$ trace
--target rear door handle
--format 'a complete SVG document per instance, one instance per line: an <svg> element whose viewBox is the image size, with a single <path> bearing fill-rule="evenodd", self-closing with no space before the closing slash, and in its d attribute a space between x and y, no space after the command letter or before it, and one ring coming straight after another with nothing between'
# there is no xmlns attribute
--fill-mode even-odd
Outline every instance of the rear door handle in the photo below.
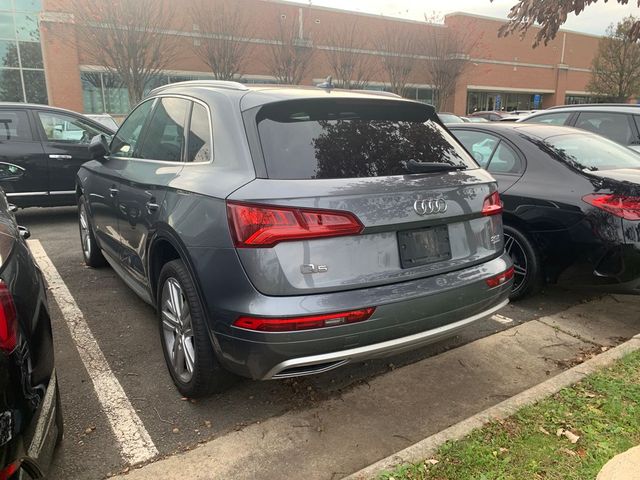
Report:
<svg viewBox="0 0 640 480"><path fill-rule="evenodd" d="M51 159L72 159L72 156L70 155L58 154L50 154L49 157Z"/></svg>
<svg viewBox="0 0 640 480"><path fill-rule="evenodd" d="M146 206L149 213L150 213L159 209L159 205L153 201L150 201L146 203Z"/></svg>
<svg viewBox="0 0 640 480"><path fill-rule="evenodd" d="M114 187L110 187L109 189L110 195L111 197L115 197L118 193L119 191L120 190Z"/></svg>

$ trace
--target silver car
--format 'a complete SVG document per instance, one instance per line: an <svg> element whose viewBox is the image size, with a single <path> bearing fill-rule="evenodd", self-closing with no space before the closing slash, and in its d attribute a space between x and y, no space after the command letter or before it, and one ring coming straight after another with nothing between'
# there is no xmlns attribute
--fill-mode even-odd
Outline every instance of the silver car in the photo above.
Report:
<svg viewBox="0 0 640 480"><path fill-rule="evenodd" d="M96 267L108 263L138 295L157 308L161 343L170 374L182 395L193 396L223 389L233 373L256 379L282 378L323 372L356 361L412 349L447 336L507 305L513 274L511 259L503 251L501 204L494 179L478 165L440 123L432 107L390 96L335 90L242 85L230 82L199 81L174 84L154 90L126 119L109 145L104 137L96 137L90 146L94 160L83 165L77 177L81 243L86 264Z"/></svg>

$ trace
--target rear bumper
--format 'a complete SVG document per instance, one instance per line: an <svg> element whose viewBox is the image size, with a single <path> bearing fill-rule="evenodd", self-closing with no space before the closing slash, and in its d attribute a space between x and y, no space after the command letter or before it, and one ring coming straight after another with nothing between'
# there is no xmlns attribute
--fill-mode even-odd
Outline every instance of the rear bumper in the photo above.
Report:
<svg viewBox="0 0 640 480"><path fill-rule="evenodd" d="M503 272L511 266L511 260L506 254L485 263L462 270L428 278L360 290L295 297L260 297L244 307L253 309L250 314L271 316L284 315L290 316L337 312L368 307L377 307L371 318L361 323L303 331L268 333L251 331L231 326L214 333L214 342L221 361L230 371L255 379L266 379L305 375L329 370L349 362L399 353L452 335L460 329L491 314L506 304L511 288L511 281L493 289L487 286L486 279ZM233 314L236 318L249 312L235 310Z"/></svg>
<svg viewBox="0 0 640 480"><path fill-rule="evenodd" d="M350 362L394 355L446 338L475 322L491 315L508 304L508 299L485 311L465 319L420 333L371 345L323 354L296 358L284 361L276 365L265 375L264 379L285 378L324 372L345 365Z"/></svg>

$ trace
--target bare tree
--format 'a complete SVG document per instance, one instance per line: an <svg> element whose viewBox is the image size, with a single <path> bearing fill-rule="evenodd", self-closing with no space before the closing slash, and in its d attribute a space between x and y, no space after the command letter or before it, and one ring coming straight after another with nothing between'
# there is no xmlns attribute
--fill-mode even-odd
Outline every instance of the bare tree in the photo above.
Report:
<svg viewBox="0 0 640 480"><path fill-rule="evenodd" d="M433 26L428 26L424 47L425 60L427 68L430 74L433 87L433 104L438 112L445 107L455 91L459 79L469 65L470 54L477 42L477 37L474 33L467 30L456 30L445 27L441 28Z"/></svg>
<svg viewBox="0 0 640 480"><path fill-rule="evenodd" d="M276 79L280 83L292 85L300 84L308 72L313 55L313 48L311 40L303 37L298 20L287 21L286 17L280 16L278 23L277 36L273 43L270 45L269 52L265 60L265 66Z"/></svg>
<svg viewBox="0 0 640 480"><path fill-rule="evenodd" d="M587 88L590 92L604 97L608 97L617 102L625 102L628 98L640 95L640 45L637 40L633 40L630 33L637 21L635 17L629 16L616 25L610 25L607 31L607 35L600 40L597 55L593 58L592 71L592 76Z"/></svg>
<svg viewBox="0 0 640 480"><path fill-rule="evenodd" d="M135 104L142 99L147 84L173 61L177 53L177 41L166 32L175 17L172 2L162 2L155 0L119 0L115 2L106 2L102 0L72 0L71 5L75 22L77 47L90 61L107 69L109 73L119 77L128 92L130 104Z"/></svg>
<svg viewBox="0 0 640 480"><path fill-rule="evenodd" d="M375 57L362 51L368 44L368 38L355 22L351 24L343 24L332 28L326 40L328 49L325 51L327 60L331 69L331 73L334 79L334 83L338 88L355 89L362 89L366 87L377 72Z"/></svg>
<svg viewBox="0 0 640 480"><path fill-rule="evenodd" d="M416 60L415 56L417 48L417 41L416 37L412 31L406 28L395 25L393 26L388 26L374 42L376 50L383 56L382 63L383 68L387 75L390 86L392 92L402 96L406 96L408 79L413 71Z"/></svg>
<svg viewBox="0 0 640 480"><path fill-rule="evenodd" d="M247 41L252 30L248 15L235 3L224 0L198 0L193 3L190 13L193 23L199 27L202 37L198 39L194 45L194 51L201 60L211 68L215 79L222 80L232 80L241 74L247 56L251 53L252 44Z"/></svg>
<svg viewBox="0 0 640 480"><path fill-rule="evenodd" d="M554 39L560 27L566 22L568 15L572 13L578 15L587 7L598 2L598 0L518 0L508 14L509 22L498 30L501 36L506 36L518 31L522 37L534 24L542 27L535 37L534 46L544 42L545 46L549 41ZM640 21L635 21L630 31L632 39L640 39ZM624 5L628 4L630 0L614 0L619 4ZM640 0L636 0L637 6L640 7Z"/></svg>

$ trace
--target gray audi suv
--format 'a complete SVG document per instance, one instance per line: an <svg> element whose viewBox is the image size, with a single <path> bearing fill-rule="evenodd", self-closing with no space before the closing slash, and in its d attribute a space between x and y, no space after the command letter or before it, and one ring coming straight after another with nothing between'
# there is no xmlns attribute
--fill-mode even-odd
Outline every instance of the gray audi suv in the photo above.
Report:
<svg viewBox="0 0 640 480"><path fill-rule="evenodd" d="M81 245L86 264L95 268L108 263L137 294L157 309L161 342L169 372L182 395L195 397L225 388L234 373L255 379L283 378L323 372L353 361L398 353L445 337L507 305L513 274L511 259L504 253L500 199L494 179L478 165L440 123L432 107L385 94L306 88L244 85L232 82L198 81L170 85L156 89L130 113L109 145L103 136L94 137L90 147L94 159L81 167L77 179Z"/></svg>

